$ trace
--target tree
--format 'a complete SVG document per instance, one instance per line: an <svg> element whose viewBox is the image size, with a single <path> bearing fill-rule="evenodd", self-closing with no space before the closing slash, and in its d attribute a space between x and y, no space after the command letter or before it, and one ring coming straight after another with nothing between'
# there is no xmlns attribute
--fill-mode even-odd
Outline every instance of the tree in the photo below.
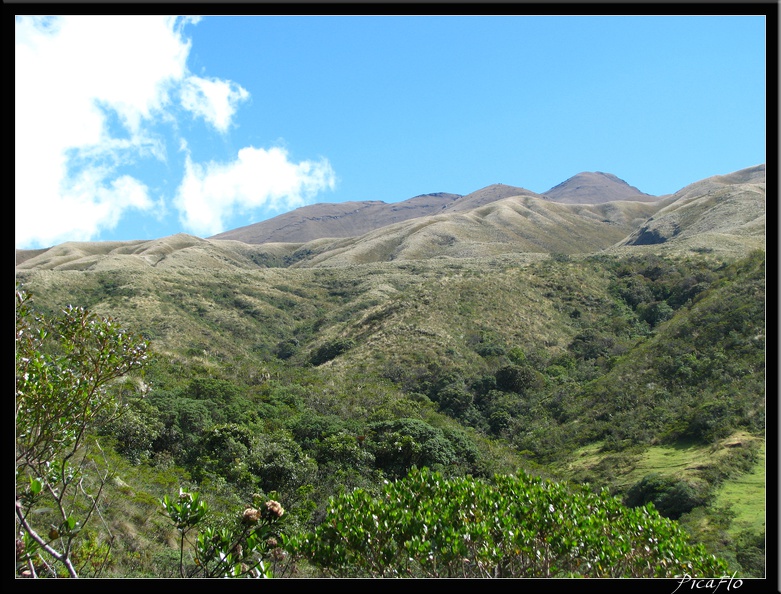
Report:
<svg viewBox="0 0 781 594"><path fill-rule="evenodd" d="M112 389L120 378L143 368L147 360L147 342L127 333L112 318L103 318L78 307L68 307L57 315L46 315L34 312L31 295L16 286L16 354L15 427L16 480L15 515L17 527L17 555L19 572L30 577L41 575L58 576L62 569L71 577L79 577L73 558L77 537L94 514L99 513L98 502L109 473L105 465L100 465L100 444L90 436L97 425L115 419L122 409L120 397Z"/></svg>
<svg viewBox="0 0 781 594"><path fill-rule="evenodd" d="M534 388L538 383L536 372L528 365L509 364L500 368L495 374L497 388L504 391L517 393L523 395L530 389Z"/></svg>
<svg viewBox="0 0 781 594"><path fill-rule="evenodd" d="M419 419L409 418L402 418L394 420L373 423L368 426L368 437L364 443L369 452L374 456L376 468L381 469L388 477L403 478L413 466L441 469L454 469L465 470L459 463L465 465L468 471L472 471L477 456L476 451L468 446L468 439L459 433L446 434L442 429L434 427Z"/></svg>
<svg viewBox="0 0 781 594"><path fill-rule="evenodd" d="M670 577L686 575L696 577L720 577L728 573L727 563L707 553L702 545L688 545L688 534L674 521L661 517L651 504L633 509L626 507L605 489L598 493L527 475L493 477L492 481L460 477L446 479L442 474L425 469L414 469L402 480L386 483L377 497L360 488L331 499L323 522L312 532L289 540L287 550L312 562L327 575L346 577Z"/></svg>
<svg viewBox="0 0 781 594"><path fill-rule="evenodd" d="M706 503L706 498L702 488L698 488L686 481L670 477L665 477L655 473L646 476L628 490L624 502L631 507L641 506L651 502L661 515L676 520L693 509Z"/></svg>

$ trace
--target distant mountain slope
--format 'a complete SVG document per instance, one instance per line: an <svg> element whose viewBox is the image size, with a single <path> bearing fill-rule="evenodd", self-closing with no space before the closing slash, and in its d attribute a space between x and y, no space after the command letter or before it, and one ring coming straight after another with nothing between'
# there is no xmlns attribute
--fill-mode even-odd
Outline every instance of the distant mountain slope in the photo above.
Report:
<svg viewBox="0 0 781 594"><path fill-rule="evenodd" d="M713 176L687 186L665 200L665 206L623 241L622 245L633 246L665 243L671 240L682 241L695 241L704 245L737 239L756 238L757 242L764 242L766 230L766 168L763 164L726 175Z"/></svg>
<svg viewBox="0 0 781 594"><path fill-rule="evenodd" d="M421 195L398 203L387 203L379 201L358 201L339 203L322 203L302 207L267 220L215 235L209 239L229 239L254 244L281 242L296 243L306 242L325 237L333 238L358 236L380 227L417 217L435 214L459 198L458 194L437 193Z"/></svg>
<svg viewBox="0 0 781 594"><path fill-rule="evenodd" d="M659 197L649 195L644 193L612 174L599 172L582 172L549 190L542 195L552 201L570 204L600 204L605 202L622 201L657 201Z"/></svg>
<svg viewBox="0 0 781 594"><path fill-rule="evenodd" d="M160 239L122 242L69 242L43 250L16 250L16 270L108 270L122 267L137 270L149 267L216 270L227 266L243 268L333 266L433 258L480 258L506 254L585 253L660 244L669 249L743 252L765 246L765 164L725 175L715 176L692 184L671 195L651 202L608 178L613 187L636 199L589 204L577 203L583 196L592 195L593 185L574 183L559 188L559 197L576 203L559 202L521 188L496 184L464 196L449 194L429 194L391 205L380 202L312 205L268 221L206 239L180 234ZM319 237L324 228L330 229L331 236ZM265 240L255 233L266 232Z"/></svg>
<svg viewBox="0 0 781 594"><path fill-rule="evenodd" d="M234 241L212 241L185 234L177 234L160 239L125 242L67 242L45 250L36 250L34 257L27 257L24 249L17 257L16 270L43 269L61 271L76 270L109 270L121 268L128 270L140 270L152 267L186 270L210 269L215 270L227 267L258 267L253 258L257 258L258 247Z"/></svg>
<svg viewBox="0 0 781 594"><path fill-rule="evenodd" d="M581 173L541 195L526 189L502 184L494 184L463 196L457 194L441 193L421 195L401 202L389 203L378 201L355 201L340 203L323 203L302 207L263 221L215 235L209 239L229 239L253 244L276 243L302 243L324 238L339 238L356 237L377 229L412 219L439 214L443 212L463 212L514 196L529 196L569 204L599 204L607 202L628 200L653 201L658 199L643 193L611 174L599 173Z"/></svg>
<svg viewBox="0 0 781 594"><path fill-rule="evenodd" d="M541 198L541 196L527 189L501 184L494 184L463 196L446 207L446 211L453 212L464 212L501 200L511 197L520 196L528 196Z"/></svg>
<svg viewBox="0 0 781 594"><path fill-rule="evenodd" d="M513 196L462 212L446 210L443 214L419 218L383 227L359 237L331 241L323 240L304 246L312 250L312 255L295 266L338 266L397 260L416 260L438 257L461 258L477 258L509 253L590 253L610 247L621 240L656 211L657 204L621 202L599 205L580 205L558 204L533 196Z"/></svg>
<svg viewBox="0 0 781 594"><path fill-rule="evenodd" d="M355 237L323 238L297 243L280 242L257 244L225 239L201 239L184 233L156 240L127 242L69 242L41 251L28 258L24 252L17 259L17 270L43 269L56 270L104 270L123 266L133 269L152 267L172 269L220 269L226 267L290 266L303 268L313 266L336 266L407 260L419 260L437 257L474 258L510 253L588 253L605 249L619 242L653 215L659 207L656 203L621 202L592 205L557 204L536 196L512 196L464 211L446 209L435 215L417 217L384 226Z"/></svg>

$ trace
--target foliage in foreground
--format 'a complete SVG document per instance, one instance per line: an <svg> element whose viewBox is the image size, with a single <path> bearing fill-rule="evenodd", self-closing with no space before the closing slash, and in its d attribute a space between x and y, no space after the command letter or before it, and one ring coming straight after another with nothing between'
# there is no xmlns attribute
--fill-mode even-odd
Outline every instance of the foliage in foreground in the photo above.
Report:
<svg viewBox="0 0 781 594"><path fill-rule="evenodd" d="M728 573L727 564L707 553L702 545L690 546L686 533L674 521L661 517L652 505L628 509L605 489L596 494L587 489L572 492L565 483L552 482L525 474L517 476L495 476L491 482L464 477L445 479L440 473L414 469L403 480L386 483L378 498L359 488L331 499L326 518L314 532L291 541L289 550L311 561L328 576L353 577L629 577L722 576Z"/></svg>
<svg viewBox="0 0 781 594"><path fill-rule="evenodd" d="M179 532L179 577L249 577L274 577L273 567L267 565L268 560L281 561L285 556L278 544L281 537L281 521L285 509L275 500L262 501L259 495L255 496L257 507L248 506L230 525L220 526L207 522L209 507L198 493L180 491L179 496L173 499L165 496L161 502L165 512Z"/></svg>
<svg viewBox="0 0 781 594"><path fill-rule="evenodd" d="M78 538L91 518L100 515L100 498L109 475L105 464L101 465L100 446L95 442L88 447L89 430L100 420L113 417L121 411L120 402L112 388L114 381L145 366L147 343L124 332L114 320L95 315L82 308L69 307L58 316L38 316L32 311L27 292L16 290L16 339L15 442L16 482L15 516L17 527L16 547L19 570L25 575L34 576L42 572L56 577L62 569L71 577L78 577L75 555ZM98 547L97 555L106 557L109 552Z"/></svg>
<svg viewBox="0 0 781 594"><path fill-rule="evenodd" d="M145 368L144 397L123 385L123 415L107 407L96 430L102 449L87 437L73 461L82 483L65 476L71 486L84 485L101 505L93 507L85 497L64 516L40 497L30 517L46 532L66 537L78 575L177 576L183 566L170 529L147 521L159 499L182 484L207 498L211 508L227 513L219 528L235 528L237 510L258 491L283 502L291 531L314 530L323 520L331 494L360 487L377 497L383 479L403 478L412 465L442 472L446 478L469 475L482 478L564 460L575 447L602 441L603 462L563 476L625 493L628 506L653 502L658 512L691 528L698 512L704 528L691 535L743 575L764 576L764 548L739 541L724 529L716 533L711 504L713 490L728 473L746 472L720 456L682 481L644 477L635 485L619 485L616 461L630 463L638 447L687 439L706 445L739 428L760 435L764 429L764 253L737 263L643 257L630 259L588 258L578 265L547 262L521 271L499 267L486 271L435 272L414 284L395 276L399 290L388 303L369 300L372 279L342 283L345 272L323 273L285 290L301 301L282 303L272 316L246 306L260 283L220 277L219 295L198 281L190 296L210 306L192 309L195 320L209 323L209 346L169 316L170 285L159 289L156 315L133 319L136 302L113 294L105 304L88 283L110 277L105 271L42 286L36 302L52 313L73 297L122 316L149 338L160 337L157 322L169 324L189 347L184 352L161 340L164 354ZM491 317L497 312L536 311L529 300L497 301L486 293L513 294L537 286L552 328L529 328L513 316ZM451 340L439 341L437 332L421 335L412 348L398 348L389 329L404 336L435 315ZM522 462L492 441L505 438L526 459ZM129 296L144 290L121 278L115 280ZM288 340L293 352L271 355L271 346ZM111 473L120 465L127 484L117 487ZM316 360L320 344L333 349L324 363ZM336 349L343 334L354 342L350 348ZM40 478L30 478L30 492L44 487ZM221 338L227 337L236 350L221 350ZM452 430L456 422L470 426L469 432ZM112 447L134 467L121 465ZM749 453L743 445L731 454ZM43 352L54 356L50 341ZM220 313L213 320L204 311Z"/></svg>

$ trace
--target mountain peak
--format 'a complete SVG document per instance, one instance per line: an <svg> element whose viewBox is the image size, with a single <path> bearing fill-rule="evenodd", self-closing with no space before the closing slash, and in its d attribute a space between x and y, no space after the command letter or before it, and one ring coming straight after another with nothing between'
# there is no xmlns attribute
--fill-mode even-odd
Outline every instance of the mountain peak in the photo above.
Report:
<svg viewBox="0 0 781 594"><path fill-rule="evenodd" d="M658 197L646 194L613 174L601 172L581 172L542 194L545 198L557 202L575 204L600 204L605 202L622 201L656 201Z"/></svg>

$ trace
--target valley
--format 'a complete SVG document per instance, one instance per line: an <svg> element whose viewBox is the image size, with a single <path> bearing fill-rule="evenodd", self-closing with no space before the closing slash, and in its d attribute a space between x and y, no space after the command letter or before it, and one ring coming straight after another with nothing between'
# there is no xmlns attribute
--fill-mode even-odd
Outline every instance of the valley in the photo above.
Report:
<svg viewBox="0 0 781 594"><path fill-rule="evenodd" d="M68 243L41 250L16 252L16 280L42 312L54 313L71 303L117 320L123 327L149 341L153 357L140 385L127 393L128 418L101 430L125 487L110 486L107 496L121 502L119 512L106 512L109 524L129 536L117 550L115 572L158 572L170 534L152 518L153 503L182 480L196 486L224 510L257 491L279 497L298 529L311 528L323 515L330 495L359 487L376 493L383 481L400 478L412 467L428 466L453 477L488 477L522 471L561 481L607 489L633 507L651 502L742 575L757 577L764 571L765 421L765 165L694 183L672 195L652 198L622 182L603 195L622 198L594 203L594 182L617 184L615 176L589 176L546 196L507 186L492 186L464 197L446 194L415 197L418 216L395 220L380 202L358 210L384 214L359 222L354 207L332 208L333 218L316 227L310 206L276 220L206 239L183 234L152 240ZM290 243L277 241L294 215L302 235ZM150 552L130 563L133 550ZM338 225L351 235L333 235Z"/></svg>

